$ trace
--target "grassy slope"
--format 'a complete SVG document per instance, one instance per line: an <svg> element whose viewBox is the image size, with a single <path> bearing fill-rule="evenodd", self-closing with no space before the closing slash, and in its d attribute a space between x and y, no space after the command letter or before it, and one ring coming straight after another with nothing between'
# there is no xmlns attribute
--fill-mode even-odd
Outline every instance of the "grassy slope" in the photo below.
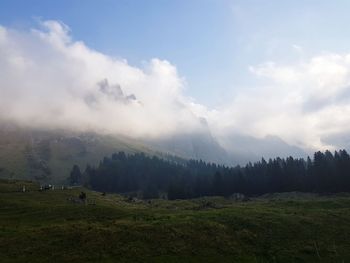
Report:
<svg viewBox="0 0 350 263"><path fill-rule="evenodd" d="M24 179L26 175L27 171L26 172L27 162L25 154L24 156L25 148L26 144L28 143L28 139L20 133L15 135L10 132L2 131L0 133L0 177L9 178Z"/></svg>
<svg viewBox="0 0 350 263"><path fill-rule="evenodd" d="M86 190L88 199L96 201L96 205L82 205L66 201L71 196L78 196L81 189L40 192L35 191L24 193L8 191L9 187L3 180L0 184L0 254L1 262L93 262L256 262L350 262L350 197L310 197L299 199L279 198L259 199L248 202L235 202L221 198L211 198L181 201L152 200L150 204L146 202L129 203L117 195L102 196L98 193Z"/></svg>
<svg viewBox="0 0 350 263"><path fill-rule="evenodd" d="M6 130L0 127L0 178L25 179L37 180L48 183L64 183L73 165L77 164L84 170L87 164L96 165L103 157L108 156L115 152L124 151L128 153L142 152L153 154L153 152L142 145L124 138L91 134L77 134L60 131L45 131L25 130L18 128L14 128ZM49 175L41 167L48 167L51 172Z"/></svg>
<svg viewBox="0 0 350 263"><path fill-rule="evenodd" d="M77 147L77 145L59 142L50 142L51 153L51 157L48 163L49 166L53 172L52 178L55 178L55 182L62 182L68 177L73 165L76 164L80 166L83 171L87 164L96 165L106 156L111 156L111 154L120 151L131 153L140 152L151 153L151 150L148 149L140 144L126 140L125 138L118 138L110 136L98 136L96 135L95 141L84 140L80 141L85 151L81 152L81 147Z"/></svg>

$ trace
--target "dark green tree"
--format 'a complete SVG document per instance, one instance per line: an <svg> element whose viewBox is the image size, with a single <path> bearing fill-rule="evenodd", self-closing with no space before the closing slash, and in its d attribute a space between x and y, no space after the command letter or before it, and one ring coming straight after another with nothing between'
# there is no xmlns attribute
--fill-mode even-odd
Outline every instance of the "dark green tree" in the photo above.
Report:
<svg viewBox="0 0 350 263"><path fill-rule="evenodd" d="M74 165L72 169L70 174L69 181L71 185L80 185L82 181L82 175L80 169L78 165Z"/></svg>

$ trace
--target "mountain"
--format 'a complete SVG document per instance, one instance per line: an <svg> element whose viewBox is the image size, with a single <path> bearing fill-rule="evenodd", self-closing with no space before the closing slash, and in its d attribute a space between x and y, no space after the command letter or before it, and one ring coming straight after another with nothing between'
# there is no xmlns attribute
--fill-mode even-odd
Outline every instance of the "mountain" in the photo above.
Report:
<svg viewBox="0 0 350 263"><path fill-rule="evenodd" d="M102 135L90 132L81 133L63 130L35 129L22 128L16 125L10 124L0 124L0 178L27 179L39 181L45 183L64 183L70 172L73 165L77 164L81 169L85 169L87 164L96 165L106 156L110 156L113 152L123 151L127 153L144 152L151 155L156 155L163 158L181 158L175 160L186 159L201 159L204 161L229 165L231 161L225 149L223 149L211 134L208 128L204 124L204 129L193 133L181 134L160 138L153 140L135 140L121 136L111 135Z"/></svg>
<svg viewBox="0 0 350 263"><path fill-rule="evenodd" d="M127 153L144 152L151 155L156 155L163 158L198 159L208 162L212 162L229 166L239 164L244 165L248 162L258 161L262 158L285 157L291 155L295 157L305 157L306 153L298 147L289 145L278 137L270 136L261 139L243 135L236 135L227 136L219 142L211 133L205 121L202 119L202 128L192 133L180 132L170 136L155 139L141 140L131 139L123 136L109 135L103 135L91 132L75 132L63 130L35 129L22 128L12 124L0 124L0 178L27 179L39 181L45 183L64 183L73 165L77 164L83 171L87 164L96 165L105 157L122 150Z"/></svg>
<svg viewBox="0 0 350 263"><path fill-rule="evenodd" d="M153 141L149 140L147 142L152 148L158 151L165 152L171 155L179 156L183 158L190 159L200 159L207 162L214 162L220 164L230 164L229 156L224 148L222 148L219 144L211 135L200 133L195 133L191 134L179 134L159 139Z"/></svg>
<svg viewBox="0 0 350 263"><path fill-rule="evenodd" d="M63 183L68 176L73 165L77 164L84 170L87 164L97 165L102 158L118 151L123 151L127 153L141 152L156 154L145 146L139 143L120 136L104 135L100 135L93 133L79 133L75 132L32 129L24 129L14 125L2 125L0 127L0 178L26 179L35 180L46 183Z"/></svg>
<svg viewBox="0 0 350 263"><path fill-rule="evenodd" d="M189 159L200 159L207 162L211 162L228 165L232 164L232 161L226 150L218 143L217 139L213 137L206 121L204 118L200 118L199 121L201 126L197 130L190 133L183 132L179 131L178 133L168 136L151 140L144 141L153 148L159 151L164 152L184 158Z"/></svg>
<svg viewBox="0 0 350 263"><path fill-rule="evenodd" d="M263 157L266 159L270 158L281 157L285 157L292 156L298 158L304 158L308 155L304 150L296 146L290 145L277 136L269 135L263 138L257 138L250 136L239 134L231 134L231 135L224 137L224 139L220 140L221 145L224 145L226 150L231 158L233 165L234 163L243 165L249 162L254 162L259 160Z"/></svg>

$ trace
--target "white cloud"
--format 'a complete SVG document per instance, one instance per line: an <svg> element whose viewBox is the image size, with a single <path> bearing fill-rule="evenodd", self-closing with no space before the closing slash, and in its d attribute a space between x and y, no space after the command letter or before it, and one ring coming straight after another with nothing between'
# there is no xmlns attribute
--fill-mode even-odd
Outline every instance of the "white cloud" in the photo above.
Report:
<svg viewBox="0 0 350 263"><path fill-rule="evenodd" d="M250 66L249 69L252 73L260 77L267 77L277 82L294 82L298 80L299 76L298 77L298 72L296 72L294 68L286 67L279 67L273 62L267 62L262 65L257 67Z"/></svg>
<svg viewBox="0 0 350 263"><path fill-rule="evenodd" d="M34 29L26 32L0 27L0 114L3 119L11 119L26 125L40 126L47 126L55 128L64 127L84 130L91 129L107 132L120 133L131 136L155 136L171 134L181 129L189 132L197 128L200 122L191 110L191 100L183 96L184 80L178 76L176 68L167 61L155 58L146 64L145 68L131 67L125 60L115 59L87 47L84 43L71 40L69 27L56 21L46 21L41 23L43 30ZM104 79L108 80L109 90L118 87L125 97L131 95L136 96L136 100L127 102L115 99L114 91L101 92L99 84Z"/></svg>
<svg viewBox="0 0 350 263"><path fill-rule="evenodd" d="M268 62L249 68L253 75L262 84L247 90L241 90L229 105L213 110L197 103L183 94L186 81L178 75L176 67L167 61L154 58L141 68L131 66L124 60L110 57L88 47L82 42L72 40L69 27L56 21L45 21L40 25L44 28L24 31L0 27L0 118L12 120L25 125L86 130L91 129L102 132L117 133L135 137L156 136L164 136L176 133L192 132L202 128L201 117L205 117L212 132L219 138L224 138L229 133L237 133L260 137L276 135L291 144L305 148L320 149L333 147L328 138L336 138L337 142L350 130L350 54L341 55L329 53L321 55L289 65L280 65L274 62Z"/></svg>
<svg viewBox="0 0 350 263"><path fill-rule="evenodd" d="M303 47L300 46L296 44L293 44L292 47L295 51L301 54L305 51L304 50Z"/></svg>
<svg viewBox="0 0 350 263"><path fill-rule="evenodd" d="M291 144L300 146L309 149L323 149L328 148L332 149L334 145L327 144L323 138L339 134L350 131L350 54L341 55L326 53L291 65L279 65L273 62L269 62L250 68L253 75L265 84L248 91L242 91L226 109L223 113L232 120L226 128L226 132L232 130L261 137L268 135L277 135ZM218 132L225 133L225 128Z"/></svg>

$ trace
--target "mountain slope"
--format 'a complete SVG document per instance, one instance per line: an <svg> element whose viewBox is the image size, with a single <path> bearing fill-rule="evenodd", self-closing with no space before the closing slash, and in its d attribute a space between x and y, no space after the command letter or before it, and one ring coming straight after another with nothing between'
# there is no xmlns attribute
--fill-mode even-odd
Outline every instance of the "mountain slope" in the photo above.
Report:
<svg viewBox="0 0 350 263"><path fill-rule="evenodd" d="M195 133L193 134L179 134L152 141L148 141L148 144L153 148L159 151L182 157L188 159L200 159L207 162L212 162L229 165L230 161L226 152L210 134Z"/></svg>
<svg viewBox="0 0 350 263"><path fill-rule="evenodd" d="M3 126L0 127L0 177L4 178L37 180L41 182L54 183L63 183L68 176L73 164L78 164L83 170L87 164L96 165L103 157L108 156L117 151L124 151L128 153L141 152L153 154L155 153L140 143L137 143L126 138L106 135L99 135L92 133L77 133L64 131L34 130L23 129L13 126Z"/></svg>
<svg viewBox="0 0 350 263"><path fill-rule="evenodd" d="M87 164L96 165L105 157L122 150L127 153L143 152L165 158L170 158L176 156L186 159L201 159L205 161L228 165L245 164L250 161L256 161L262 158L273 158L277 156L284 157L291 155L295 157L305 157L306 153L297 147L289 145L278 137L270 136L260 139L242 135L227 136L224 141L219 142L212 136L205 122L201 129L191 133L180 132L171 136L149 140L142 141L114 135L102 135L94 133L82 133L57 130L24 129L15 125L5 124L0 124L0 178L35 180L45 183L64 183L74 163L84 170Z"/></svg>
<svg viewBox="0 0 350 263"><path fill-rule="evenodd" d="M221 145L225 146L225 148L231 158L232 162L238 164L244 165L248 162L254 162L259 160L263 157L266 159L270 158L281 157L281 158L291 156L299 158L304 158L308 155L304 150L296 146L289 145L279 137L270 135L263 138L256 138L251 136L236 134L231 134L233 135L226 136L224 140L220 141Z"/></svg>

